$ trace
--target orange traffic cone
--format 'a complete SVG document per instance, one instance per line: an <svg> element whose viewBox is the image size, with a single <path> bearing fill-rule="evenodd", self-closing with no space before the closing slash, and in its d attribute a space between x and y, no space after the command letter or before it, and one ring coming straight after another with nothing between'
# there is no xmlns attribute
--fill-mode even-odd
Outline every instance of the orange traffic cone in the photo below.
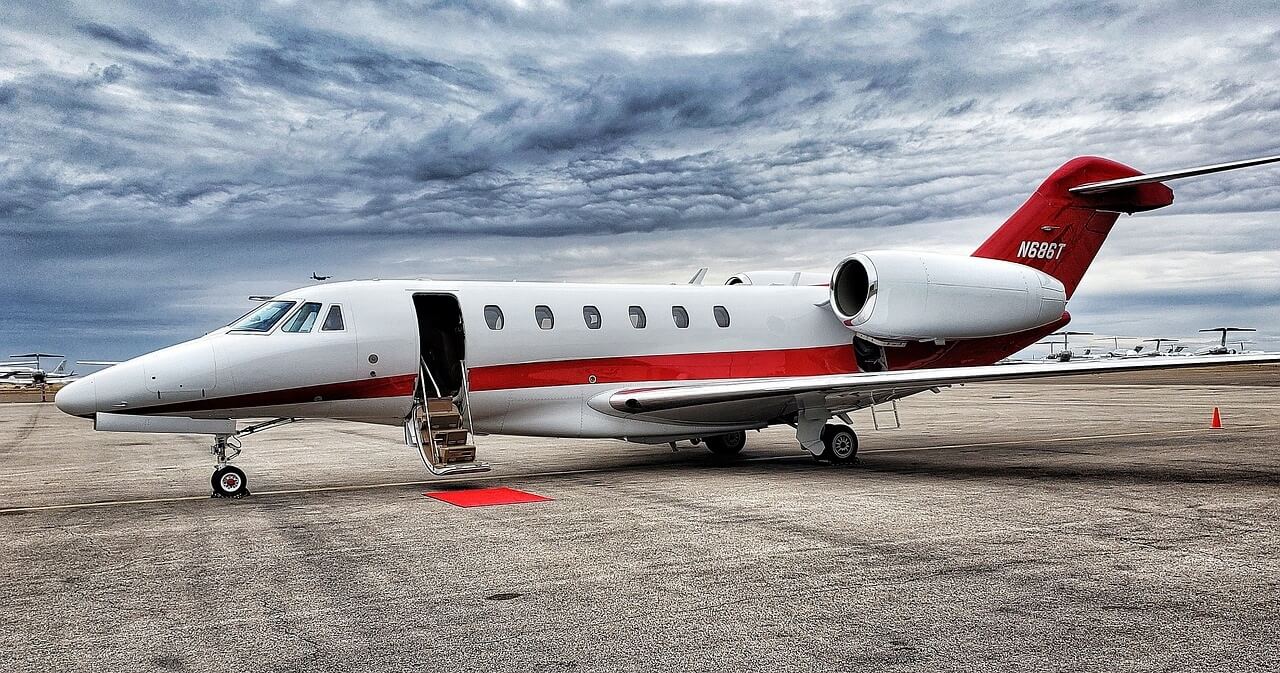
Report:
<svg viewBox="0 0 1280 673"><path fill-rule="evenodd" d="M1218 407L1214 407L1213 412L1210 428L1215 429L1220 429L1223 427L1222 425L1220 413Z"/></svg>

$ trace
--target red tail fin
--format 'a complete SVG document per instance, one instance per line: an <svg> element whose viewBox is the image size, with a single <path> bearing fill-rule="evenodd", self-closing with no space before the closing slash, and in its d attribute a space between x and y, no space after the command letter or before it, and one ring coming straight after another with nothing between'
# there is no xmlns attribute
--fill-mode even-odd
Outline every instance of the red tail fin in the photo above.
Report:
<svg viewBox="0 0 1280 673"><path fill-rule="evenodd" d="M1078 157L1066 163L1049 176L1023 205L974 252L974 256L1015 262L1036 268L1062 281L1070 298L1121 212L1129 213L1150 210L1170 205L1174 199L1172 190L1160 183L1140 184L1095 194L1072 194L1068 189L1087 183L1140 175L1139 171L1119 163L1098 157Z"/></svg>

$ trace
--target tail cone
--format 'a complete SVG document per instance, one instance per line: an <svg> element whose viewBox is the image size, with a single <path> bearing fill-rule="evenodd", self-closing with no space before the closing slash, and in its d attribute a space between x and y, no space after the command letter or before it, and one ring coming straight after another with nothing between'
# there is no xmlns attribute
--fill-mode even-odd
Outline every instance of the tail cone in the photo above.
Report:
<svg viewBox="0 0 1280 673"><path fill-rule="evenodd" d="M1220 429L1223 427L1222 425L1220 413L1218 407L1214 407L1212 416L1211 425L1211 429Z"/></svg>

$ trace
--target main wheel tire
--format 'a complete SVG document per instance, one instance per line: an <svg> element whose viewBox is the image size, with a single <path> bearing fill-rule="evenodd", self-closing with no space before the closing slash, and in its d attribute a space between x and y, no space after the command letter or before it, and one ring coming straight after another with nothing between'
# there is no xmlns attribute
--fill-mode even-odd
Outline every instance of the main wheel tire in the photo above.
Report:
<svg viewBox="0 0 1280 673"><path fill-rule="evenodd" d="M722 435L718 435L704 438L705 443L708 449L714 454L721 456L730 456L735 455L741 452L745 445L746 435L745 431L738 431Z"/></svg>
<svg viewBox="0 0 1280 673"><path fill-rule="evenodd" d="M825 425L822 432L822 437L825 447L822 458L838 464L853 462L856 458L858 449L858 439L856 433L846 425Z"/></svg>
<svg viewBox="0 0 1280 673"><path fill-rule="evenodd" d="M247 479L243 471L233 465L226 465L215 470L211 478L211 484L214 496L228 498L237 498L248 494Z"/></svg>

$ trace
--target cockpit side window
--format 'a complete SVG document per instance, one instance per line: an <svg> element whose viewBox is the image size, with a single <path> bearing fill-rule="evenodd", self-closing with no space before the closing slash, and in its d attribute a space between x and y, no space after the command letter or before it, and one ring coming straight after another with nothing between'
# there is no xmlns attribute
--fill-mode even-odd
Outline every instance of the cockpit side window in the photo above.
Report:
<svg viewBox="0 0 1280 673"><path fill-rule="evenodd" d="M343 331L345 328L341 305L334 304L330 308L322 325L321 331Z"/></svg>
<svg viewBox="0 0 1280 673"><path fill-rule="evenodd" d="M265 333L271 330L297 302L278 300L266 302L233 324L230 329L234 331L261 332Z"/></svg>
<svg viewBox="0 0 1280 673"><path fill-rule="evenodd" d="M300 333L306 333L310 332L319 315L322 304L314 302L308 302L303 304L283 326L281 332Z"/></svg>

